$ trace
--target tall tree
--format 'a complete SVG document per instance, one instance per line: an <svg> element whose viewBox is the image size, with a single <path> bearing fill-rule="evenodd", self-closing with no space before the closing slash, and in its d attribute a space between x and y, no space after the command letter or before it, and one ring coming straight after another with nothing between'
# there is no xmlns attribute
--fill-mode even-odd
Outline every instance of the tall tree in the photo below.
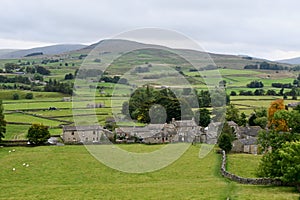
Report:
<svg viewBox="0 0 300 200"><path fill-rule="evenodd" d="M198 124L203 127L207 127L209 124L211 120L210 114L211 114L209 110L204 108L205 109L198 109L200 110L195 113L196 119L199 123Z"/></svg>
<svg viewBox="0 0 300 200"><path fill-rule="evenodd" d="M3 137L4 139L4 135L6 132L6 122L4 118L5 118L3 111L4 111L2 100L0 100L0 141L1 141Z"/></svg>
<svg viewBox="0 0 300 200"><path fill-rule="evenodd" d="M273 101L270 106L268 110L268 127L274 129L278 131L288 131L288 128L287 123L285 119L278 119L274 118L275 113L280 110L284 110L285 109L284 100L282 99L278 99L274 101Z"/></svg>

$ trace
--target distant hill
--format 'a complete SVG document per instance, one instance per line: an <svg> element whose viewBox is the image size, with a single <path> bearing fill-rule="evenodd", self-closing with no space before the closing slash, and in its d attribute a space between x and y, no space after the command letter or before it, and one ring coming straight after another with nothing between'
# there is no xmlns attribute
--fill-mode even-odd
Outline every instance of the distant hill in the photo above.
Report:
<svg viewBox="0 0 300 200"><path fill-rule="evenodd" d="M13 52L21 50L19 49L0 49L0 57L3 55Z"/></svg>
<svg viewBox="0 0 300 200"><path fill-rule="evenodd" d="M300 64L300 57L297 57L295 58L286 59L282 60L278 60L278 62L282 63L295 64Z"/></svg>
<svg viewBox="0 0 300 200"><path fill-rule="evenodd" d="M59 45L54 45L42 47L35 48L22 50L12 51L9 52L3 53L2 54L0 49L0 59L15 59L24 57L24 56L36 53L43 53L43 55L51 55L60 54L71 51L77 50L86 47L86 45L76 44L63 44ZM5 52L5 50L2 50L3 51Z"/></svg>
<svg viewBox="0 0 300 200"><path fill-rule="evenodd" d="M112 52L119 52L119 56L124 52L129 49L137 49L138 53L131 55L136 57L127 58L128 62L135 61L130 64L138 65L139 64L145 63L145 61L152 62L160 61L164 63L174 64L174 61L180 65L180 61L175 59L171 54L167 55L158 50L154 53L155 50L152 53L148 51L142 49L150 49L170 50L174 53L175 52L179 52L187 57L192 56L197 66L194 67L198 68L202 68L212 64L210 57L217 67L221 68L242 69L247 65L253 65L264 62L281 65L284 66L291 67L292 65L284 63L282 64L278 62L242 55L231 55L219 54L194 50L186 49L173 49L163 46L150 44L146 44L138 42L126 40L116 39L110 39L104 40L86 47L75 51L69 52L69 54L79 54L86 55L93 49L99 45L101 49L97 50L104 54L108 54ZM121 68L125 68L124 62L119 62L121 63L116 63L116 67ZM142 54L151 54L151 56L146 59L142 56L135 56L138 54L144 55Z"/></svg>

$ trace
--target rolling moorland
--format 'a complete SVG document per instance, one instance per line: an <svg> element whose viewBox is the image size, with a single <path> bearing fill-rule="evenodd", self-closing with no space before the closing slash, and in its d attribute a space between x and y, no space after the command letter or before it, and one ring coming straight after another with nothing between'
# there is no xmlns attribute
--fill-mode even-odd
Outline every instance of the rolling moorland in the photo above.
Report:
<svg viewBox="0 0 300 200"><path fill-rule="evenodd" d="M34 123L41 123L49 127L50 135L58 135L62 133L62 125L74 125L72 94L82 97L76 112L77 117L88 115L95 109L97 118L95 122L105 126L106 119L112 117L114 112L121 113L122 105L133 89L133 85L122 82L120 78L113 78L126 74L126 80L134 80L136 85L146 84L157 85L162 78L166 84L175 80L178 72L186 79L195 91L207 90L206 78L216 79L215 74L220 74L225 83L226 92L230 97L230 102L248 117L256 109L262 107L268 108L270 103L276 99L285 97L285 104L298 102L297 98L300 94L299 87L295 81L300 73L299 67L295 65L269 61L245 56L210 54L189 50L175 50L169 51L164 47L151 46L129 41L115 40L102 42L105 49L95 57L89 58L89 54L96 44L77 50L51 55L36 55L32 51L29 56L10 59L0 59L0 96L3 101L5 118L7 122L5 140L24 140L30 126ZM31 148L19 147L10 147L0 148L1 187L5 191L0 195L1 199L83 199L142 199L157 199L157 195L162 199L224 199L228 198L233 199L299 199L299 194L294 187L255 186L237 184L224 178L220 175L219 170L221 156L212 152L204 159L198 159L199 145L193 146L178 160L170 166L156 172L143 174L127 174L113 170L100 163L89 154L83 146L66 146L61 147L51 146L44 146ZM255 178L260 156L252 155L234 154L229 156L228 170L242 176ZM77 70L84 64L101 65L108 57L122 55L115 60L101 73L106 79L97 80L97 72L91 75L85 75L88 79L80 78L81 73L89 72ZM148 146L135 144L133 145L118 145L126 150L135 152L154 151L164 145L156 145ZM121 54L124 46L135 46L141 48L129 53ZM190 63L173 53L179 51L183 54L192 58L194 67ZM78 84L83 83L83 89L72 90L76 75ZM255 81L263 83L263 87L250 87L250 83ZM105 105L94 109L87 106L96 102ZM144 125L136 122L125 123L121 122L117 125ZM28 168L22 166L23 163L30 163ZM166 70L171 67L174 71ZM17 168L13 173L12 168ZM209 59L208 54L214 63Z"/></svg>

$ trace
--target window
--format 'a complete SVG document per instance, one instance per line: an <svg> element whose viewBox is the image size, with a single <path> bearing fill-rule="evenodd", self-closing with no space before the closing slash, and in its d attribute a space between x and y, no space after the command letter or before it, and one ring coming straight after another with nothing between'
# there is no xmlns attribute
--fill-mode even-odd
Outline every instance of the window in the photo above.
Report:
<svg viewBox="0 0 300 200"><path fill-rule="evenodd" d="M71 135L74 135L74 131L72 131Z"/></svg>
<svg viewBox="0 0 300 200"><path fill-rule="evenodd" d="M94 136L96 133L94 130L93 132Z"/></svg>

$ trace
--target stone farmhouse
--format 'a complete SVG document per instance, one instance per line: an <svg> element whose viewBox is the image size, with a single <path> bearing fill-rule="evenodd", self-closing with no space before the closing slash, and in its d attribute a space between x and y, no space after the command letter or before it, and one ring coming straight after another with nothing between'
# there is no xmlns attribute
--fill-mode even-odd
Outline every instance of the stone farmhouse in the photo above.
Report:
<svg viewBox="0 0 300 200"><path fill-rule="evenodd" d="M86 144L93 143L107 143L112 136L113 138L113 134L109 131L100 126L96 125L92 125L88 126L64 126L63 129L63 136L62 136L64 143L82 143Z"/></svg>
<svg viewBox="0 0 300 200"><path fill-rule="evenodd" d="M117 143L130 143L139 142L147 144L151 144L174 143L179 142L216 144L222 129L222 122L211 122L208 127L205 128L198 126L193 117L191 120L177 120L173 119L169 124L149 124L143 127L127 126L115 128L115 133L118 138L114 141ZM92 125L88 126L63 126L63 139L64 143L87 144L100 144L107 143L114 140L114 134L106 129L98 125ZM232 152L258 154L257 140L258 132L262 129L258 126L252 126L240 127L235 123L229 120L228 125L234 128L237 140L233 141L233 145Z"/></svg>

